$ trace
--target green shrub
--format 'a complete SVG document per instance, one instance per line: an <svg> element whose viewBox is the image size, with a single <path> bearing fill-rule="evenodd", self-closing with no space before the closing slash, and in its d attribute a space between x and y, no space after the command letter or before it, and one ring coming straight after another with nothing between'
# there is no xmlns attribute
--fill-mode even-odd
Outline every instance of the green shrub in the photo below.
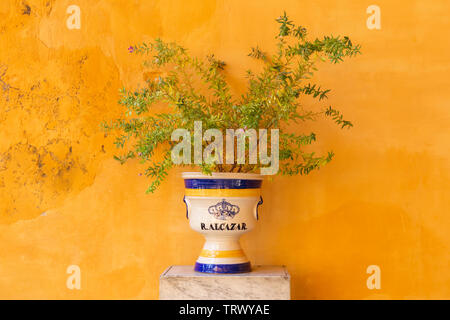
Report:
<svg viewBox="0 0 450 320"><path fill-rule="evenodd" d="M223 73L226 64L212 55L202 59L190 56L186 49L175 43L167 43L158 38L150 43L143 43L129 48L130 52L145 55L150 58L144 64L153 71L160 72L159 76L147 80L147 85L144 89L130 90L122 89L120 102L125 108L125 117L102 126L108 131L116 131L118 135L115 142L116 147L123 148L127 144L127 153L114 157L122 163L131 158L139 157L143 163L147 163L146 175L154 179L147 192L153 192L165 177L169 169L174 165L171 160L171 150L175 144L171 139L171 134L175 128L184 128L193 131L194 121L202 121L203 129L215 128L221 130L242 128L247 129L254 128L279 129L279 149L280 173L290 175L307 174L329 162L333 156L332 152L322 155L304 151L304 147L316 141L316 135L312 133L305 135L288 132L291 122L315 120L320 116L327 116L342 128L351 128L352 122L343 119L342 114L331 106L327 106L322 110L309 110L300 105L301 97L308 96L325 101L330 90L311 82L311 78L317 69L317 63L321 61L336 63L360 53L360 46L353 44L349 37L331 36L309 40L305 28L294 24L285 14L276 20L279 25L279 33L275 38L277 42L277 51L271 54L263 51L258 47L251 49L250 56L261 61L263 69L256 73L248 69L246 76L248 83L245 93L239 96L233 94ZM256 172L263 164L203 164L199 165L202 172L208 174L212 172ZM161 113L150 112L150 106L160 102L169 106L171 112Z"/></svg>

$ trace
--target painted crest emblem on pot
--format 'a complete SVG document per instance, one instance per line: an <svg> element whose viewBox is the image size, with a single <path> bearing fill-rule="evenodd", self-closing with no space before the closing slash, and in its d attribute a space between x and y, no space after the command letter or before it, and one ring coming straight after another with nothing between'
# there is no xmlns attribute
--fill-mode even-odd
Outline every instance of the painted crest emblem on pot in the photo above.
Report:
<svg viewBox="0 0 450 320"><path fill-rule="evenodd" d="M217 219L222 220L228 220L233 219L235 215L239 213L240 209L239 206L231 204L224 199L223 200L219 202L216 205L210 206L207 211Z"/></svg>

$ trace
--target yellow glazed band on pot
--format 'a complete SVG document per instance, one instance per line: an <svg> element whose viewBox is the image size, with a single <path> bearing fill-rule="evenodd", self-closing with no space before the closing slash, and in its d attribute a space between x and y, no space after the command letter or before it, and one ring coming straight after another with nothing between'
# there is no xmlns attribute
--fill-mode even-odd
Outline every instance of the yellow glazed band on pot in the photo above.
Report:
<svg viewBox="0 0 450 320"><path fill-rule="evenodd" d="M201 257L208 258L232 258L245 257L245 255L242 249L234 250L211 250L203 249L200 254Z"/></svg>
<svg viewBox="0 0 450 320"><path fill-rule="evenodd" d="M259 197L261 193L261 189L204 189L191 189L185 188L185 196L210 197Z"/></svg>

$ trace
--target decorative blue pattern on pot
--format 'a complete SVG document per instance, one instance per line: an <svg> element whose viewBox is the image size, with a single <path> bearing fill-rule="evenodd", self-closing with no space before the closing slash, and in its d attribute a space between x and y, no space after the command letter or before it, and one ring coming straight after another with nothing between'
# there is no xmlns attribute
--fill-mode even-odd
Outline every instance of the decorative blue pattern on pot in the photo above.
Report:
<svg viewBox="0 0 450 320"><path fill-rule="evenodd" d="M231 204L224 199L223 200L219 202L216 205L210 206L207 211L217 219L222 220L226 220L233 219L235 215L239 213L240 209L239 206Z"/></svg>
<svg viewBox="0 0 450 320"><path fill-rule="evenodd" d="M261 188L262 180L256 180L234 179L185 179L185 187L189 189L254 189Z"/></svg>
<svg viewBox="0 0 450 320"><path fill-rule="evenodd" d="M250 262L243 263L237 264L208 264L200 263L196 262L194 270L198 272L215 273L242 273L249 272L251 271L251 267Z"/></svg>

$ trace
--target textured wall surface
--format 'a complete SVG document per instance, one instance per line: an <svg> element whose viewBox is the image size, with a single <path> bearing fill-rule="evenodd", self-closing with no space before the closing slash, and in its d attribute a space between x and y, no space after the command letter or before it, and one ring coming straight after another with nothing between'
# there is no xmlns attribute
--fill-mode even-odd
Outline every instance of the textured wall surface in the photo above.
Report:
<svg viewBox="0 0 450 320"><path fill-rule="evenodd" d="M373 1L235 0L209 1L141 0L0 0L0 298L118 298L157 299L159 274L171 264L193 264L204 240L188 228L182 200L183 188L180 171L175 170L154 195L143 194L149 182L139 174L144 168L136 161L122 166L112 159L115 150L110 139L99 128L100 121L117 117L121 110L117 103L119 87L135 87L144 82L139 58L126 52L128 46L157 36L180 42L198 57L213 52L228 63L227 75L236 91L244 87L244 71L255 64L246 56L251 46L272 48L276 26L274 21L285 9L293 20L309 28L313 34L345 34L362 44L363 55L339 65L323 67L317 79L332 90L329 100L356 124L352 131L340 130L329 122L316 122L320 151L334 150L336 157L328 166L305 177L278 177L264 184L261 219L255 231L243 237L243 247L255 264L286 264L292 276L292 296L297 299L450 298L449 245L450 172L449 43L444 37L449 28L449 1ZM81 290L67 288L67 269L69 265L79 265L81 272ZM371 16L365 10L374 3L381 9L381 29L369 29L365 21ZM380 266L381 289L369 290L366 269L370 265ZM69 29L66 24L70 4L80 7L81 29ZM311 131L308 124L300 130Z"/></svg>

